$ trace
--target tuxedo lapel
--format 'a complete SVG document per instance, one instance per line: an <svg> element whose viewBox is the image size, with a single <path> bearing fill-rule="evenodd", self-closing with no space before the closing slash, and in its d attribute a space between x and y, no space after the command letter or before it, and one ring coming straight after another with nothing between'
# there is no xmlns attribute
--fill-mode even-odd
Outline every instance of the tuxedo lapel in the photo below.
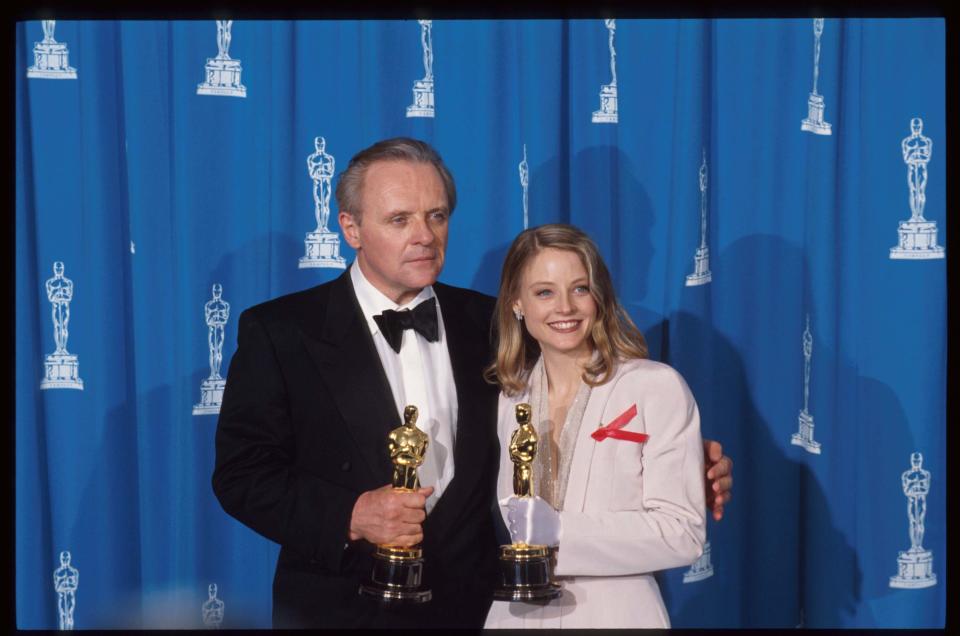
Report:
<svg viewBox="0 0 960 636"><path fill-rule="evenodd" d="M390 386L356 298L348 271L331 283L324 316L320 313L301 325L301 335L306 349L315 363L322 380L329 389L340 415L372 473L380 479L389 480L392 468L386 448L388 432L401 424Z"/></svg>

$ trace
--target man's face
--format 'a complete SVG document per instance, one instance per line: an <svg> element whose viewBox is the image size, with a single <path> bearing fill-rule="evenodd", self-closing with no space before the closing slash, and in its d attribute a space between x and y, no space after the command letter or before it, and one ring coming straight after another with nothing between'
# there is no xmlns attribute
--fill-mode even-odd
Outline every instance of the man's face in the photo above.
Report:
<svg viewBox="0 0 960 636"><path fill-rule="evenodd" d="M340 211L339 221L346 240L357 252L357 260L365 277L380 291L400 306L410 301L425 287L435 282L443 266L448 235L449 210L443 183L436 169L426 162L392 161L377 161L369 166L364 176L360 198L360 223L355 222L350 212Z"/></svg>

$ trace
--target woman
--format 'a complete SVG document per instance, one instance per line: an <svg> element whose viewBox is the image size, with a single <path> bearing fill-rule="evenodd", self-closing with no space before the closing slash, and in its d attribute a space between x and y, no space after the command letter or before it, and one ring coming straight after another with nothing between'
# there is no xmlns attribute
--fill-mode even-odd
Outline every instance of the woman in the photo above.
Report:
<svg viewBox="0 0 960 636"><path fill-rule="evenodd" d="M669 627L669 620L653 572L688 565L700 556L705 539L704 462L697 405L682 377L671 367L648 359L645 340L616 299L610 275L593 242L582 231L570 225L552 224L526 230L515 239L505 259L496 310L497 356L486 375L501 386L498 429L501 451L498 491L502 514L514 541L558 546L553 574L563 589L562 596L546 604L493 602L485 627L555 628L560 627ZM515 405L529 402L539 442L533 470L534 498L513 498L513 466L506 452L516 426Z"/></svg>

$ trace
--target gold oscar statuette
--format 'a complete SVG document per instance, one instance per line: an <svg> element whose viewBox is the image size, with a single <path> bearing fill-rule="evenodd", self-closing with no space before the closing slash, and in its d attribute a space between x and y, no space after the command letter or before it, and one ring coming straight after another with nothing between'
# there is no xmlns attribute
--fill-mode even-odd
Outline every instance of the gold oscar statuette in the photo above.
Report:
<svg viewBox="0 0 960 636"><path fill-rule="evenodd" d="M432 592L422 585L423 559L421 547L378 544L374 554L374 563L370 580L360 586L360 593L376 597L385 602L422 603L431 600ZM415 426L419 412L416 406L409 405L404 408L404 423L389 433L387 447L393 464L392 485L394 490L414 493L420 486L417 469L423 462L429 440L427 434Z"/></svg>
<svg viewBox="0 0 960 636"><path fill-rule="evenodd" d="M552 582L549 546L518 543L500 546L500 560L501 584L495 589L494 596L497 600L516 601L527 601L546 600L559 597L563 591L560 586ZM515 415L519 426L511 437L509 449L510 458L514 466L513 479L514 495L519 498L527 498L535 496L532 469L538 446L538 436L531 423L531 406L526 403L516 404Z"/></svg>

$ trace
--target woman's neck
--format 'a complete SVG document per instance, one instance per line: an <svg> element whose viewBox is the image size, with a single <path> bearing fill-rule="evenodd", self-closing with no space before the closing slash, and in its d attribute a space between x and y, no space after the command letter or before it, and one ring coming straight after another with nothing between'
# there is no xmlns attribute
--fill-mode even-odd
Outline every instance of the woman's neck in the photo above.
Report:
<svg viewBox="0 0 960 636"><path fill-rule="evenodd" d="M565 424L569 409L579 389L584 368L591 358L588 352L585 356L582 352L559 353L553 352L543 352L544 367L547 383L547 407L549 418L552 424L549 434L550 442L555 452L551 453L555 471L558 464L558 455L561 433Z"/></svg>
<svg viewBox="0 0 960 636"><path fill-rule="evenodd" d="M543 352L544 369L546 374L548 391L551 396L565 397L572 396L578 390L585 367L591 358L590 354L582 352L561 353Z"/></svg>

